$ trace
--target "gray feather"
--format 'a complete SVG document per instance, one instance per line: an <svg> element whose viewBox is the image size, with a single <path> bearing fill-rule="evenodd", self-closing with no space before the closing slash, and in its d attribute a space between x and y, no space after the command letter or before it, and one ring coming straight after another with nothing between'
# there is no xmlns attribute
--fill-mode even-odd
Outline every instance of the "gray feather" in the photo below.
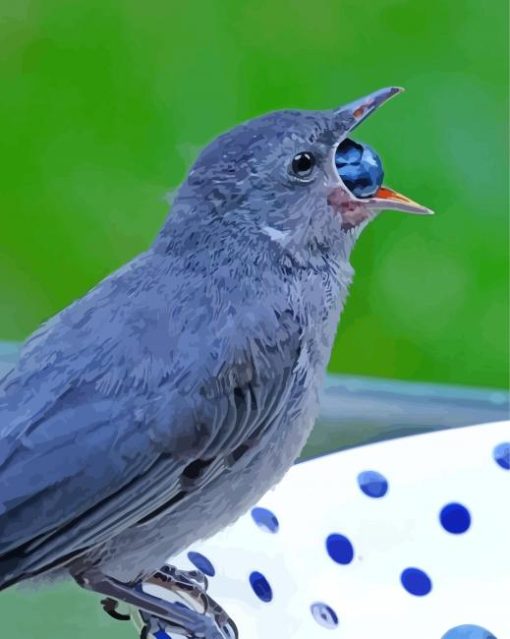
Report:
<svg viewBox="0 0 510 639"><path fill-rule="evenodd" d="M323 178L310 187L288 182L288 158L310 144L329 168L332 135L327 114L286 112L261 118L219 138L203 152L177 194L171 214L152 247L98 284L94 289L43 325L25 344L19 362L0 384L0 587L66 566L74 571L98 564L110 576L129 581L158 567L168 555L232 522L285 473L303 446L317 413L317 391L330 353L337 321L353 273L347 258L357 234L344 232L329 208Z"/></svg>
<svg viewBox="0 0 510 639"><path fill-rule="evenodd" d="M90 294L53 319L27 343L16 369L4 381L1 409L2 443L0 526L0 556L22 548L23 556L16 568L30 574L39 572L62 558L80 554L157 511L182 491L181 474L186 466L201 456L210 460L221 453L223 459L266 424L276 402L285 400L284 390L300 346L297 327L280 325L269 340L267 334L260 342L244 341L240 334L230 354L221 339L221 331L202 319L198 311L186 317L184 300L179 305L179 294L188 295L172 277L166 290L159 284L158 308L154 308L153 288L147 281L147 271L157 273L161 256L146 254L98 286ZM167 297L175 300L182 312L161 315L159 304ZM192 322L196 351L181 339L183 324ZM281 371L275 368L274 355L283 349L288 352L289 366ZM214 345L223 352L221 359L203 353L213 353ZM204 287L196 286L195 296L205 296ZM113 310L109 303L113 294L118 302ZM190 400L190 389L198 391ZM222 461L215 472L224 470ZM258 351L265 352L263 362Z"/></svg>

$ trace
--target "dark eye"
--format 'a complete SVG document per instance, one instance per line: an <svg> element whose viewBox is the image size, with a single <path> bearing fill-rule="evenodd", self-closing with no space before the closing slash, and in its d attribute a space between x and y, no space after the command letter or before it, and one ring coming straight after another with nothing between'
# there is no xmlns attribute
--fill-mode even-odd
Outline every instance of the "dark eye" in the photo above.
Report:
<svg viewBox="0 0 510 639"><path fill-rule="evenodd" d="M308 152L303 152L296 155L293 159L291 165L292 171L297 177L301 178L305 178L310 176L312 172L316 162L314 155Z"/></svg>

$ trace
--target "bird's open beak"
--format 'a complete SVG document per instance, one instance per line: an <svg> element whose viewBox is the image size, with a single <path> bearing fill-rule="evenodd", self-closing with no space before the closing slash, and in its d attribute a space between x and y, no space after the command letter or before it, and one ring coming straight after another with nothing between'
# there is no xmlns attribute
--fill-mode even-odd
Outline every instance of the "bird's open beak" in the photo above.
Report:
<svg viewBox="0 0 510 639"><path fill-rule="evenodd" d="M404 91L400 87L390 87L379 90L334 111L334 119L339 123L341 132L341 139L343 139L381 106L395 95ZM352 200L368 207L373 211L388 209L423 215L433 214L433 211L423 206L387 187L382 185L373 197L361 199L350 193Z"/></svg>
<svg viewBox="0 0 510 639"><path fill-rule="evenodd" d="M434 214L432 210L417 203L403 195L387 187L381 186L372 198L369 198L370 208L375 211L387 209L421 215L429 215Z"/></svg>

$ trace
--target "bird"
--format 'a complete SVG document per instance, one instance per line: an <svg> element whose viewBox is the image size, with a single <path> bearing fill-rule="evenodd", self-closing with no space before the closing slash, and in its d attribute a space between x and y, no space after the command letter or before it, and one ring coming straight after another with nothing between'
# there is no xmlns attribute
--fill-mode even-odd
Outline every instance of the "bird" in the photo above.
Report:
<svg viewBox="0 0 510 639"><path fill-rule="evenodd" d="M402 89L391 86L332 110L278 110L242 123L216 138L201 152L177 192L166 220L152 245L42 325L24 342L18 362L0 383L0 591L18 584L69 579L114 601L125 602L199 636L213 636L183 608L156 599L139 588L140 581L156 574L167 558L231 525L283 477L303 449L319 411L318 395L354 272L349 260L354 245L367 224L385 208L425 215L431 211L379 182L383 172L375 153L347 137L357 126ZM365 180L357 192L353 165L364 165ZM183 573L181 582L199 590Z"/></svg>

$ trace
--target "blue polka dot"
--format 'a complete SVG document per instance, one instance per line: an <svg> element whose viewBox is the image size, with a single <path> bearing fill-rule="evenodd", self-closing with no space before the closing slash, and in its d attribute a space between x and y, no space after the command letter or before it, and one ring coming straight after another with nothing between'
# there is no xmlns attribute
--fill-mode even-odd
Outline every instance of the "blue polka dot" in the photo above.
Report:
<svg viewBox="0 0 510 639"><path fill-rule="evenodd" d="M277 518L270 510L260 507L252 508L251 515L256 524L263 530L267 532L274 533L278 532L279 528L279 523Z"/></svg>
<svg viewBox="0 0 510 639"><path fill-rule="evenodd" d="M496 446L493 451L493 457L497 464L501 467L506 470L510 470L510 443L504 442Z"/></svg>
<svg viewBox="0 0 510 639"><path fill-rule="evenodd" d="M255 593L260 600L264 602L270 602L273 597L272 589L269 583L263 574L257 571L255 571L250 574L249 579L252 588Z"/></svg>
<svg viewBox="0 0 510 639"><path fill-rule="evenodd" d="M443 635L441 639L496 639L495 635L480 626L469 624L460 625L450 629Z"/></svg>
<svg viewBox="0 0 510 639"><path fill-rule="evenodd" d="M350 541L345 536L335 533L330 535L329 535L326 541L326 548L329 555L336 563L347 565L352 561L354 554L354 550Z"/></svg>
<svg viewBox="0 0 510 639"><path fill-rule="evenodd" d="M209 559L200 553L191 551L187 555L189 560L193 563L196 568L206 575L211 577L215 575L215 569Z"/></svg>
<svg viewBox="0 0 510 639"><path fill-rule="evenodd" d="M387 493L388 487L388 483L385 477L381 474L375 471L364 471L359 474L357 480L362 492L368 496L374 498L378 498L382 497Z"/></svg>
<svg viewBox="0 0 510 639"><path fill-rule="evenodd" d="M406 568L401 575L401 582L404 588L411 594L418 596L423 596L428 594L432 588L431 580L425 572L417 568Z"/></svg>
<svg viewBox="0 0 510 639"><path fill-rule="evenodd" d="M471 517L467 508L458 503L450 503L445 506L442 509L439 516L441 524L446 531L455 534L460 534L466 532L470 526L471 522Z"/></svg>
<svg viewBox="0 0 510 639"><path fill-rule="evenodd" d="M335 628L338 624L338 618L334 610L329 606L323 603L318 602L311 605L311 610L312 614L317 623L322 626L328 628Z"/></svg>

